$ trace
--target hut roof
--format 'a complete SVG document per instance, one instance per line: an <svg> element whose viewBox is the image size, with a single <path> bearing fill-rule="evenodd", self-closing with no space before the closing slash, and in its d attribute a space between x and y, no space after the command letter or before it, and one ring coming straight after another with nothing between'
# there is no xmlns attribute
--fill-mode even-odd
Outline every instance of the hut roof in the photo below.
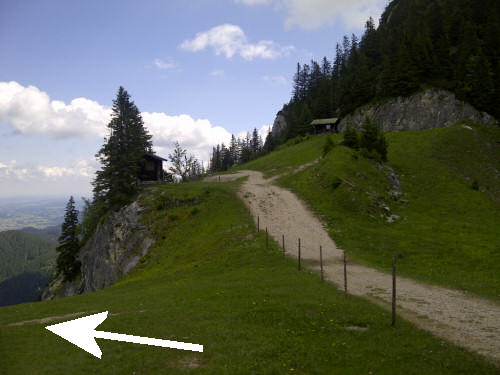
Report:
<svg viewBox="0 0 500 375"><path fill-rule="evenodd" d="M317 119L312 121L311 124L312 125L318 125L333 124L338 122L339 120L339 118L330 118L326 119Z"/></svg>
<svg viewBox="0 0 500 375"><path fill-rule="evenodd" d="M146 154L143 156L147 159L151 159L164 161L168 161L168 160L157 155L153 154Z"/></svg>

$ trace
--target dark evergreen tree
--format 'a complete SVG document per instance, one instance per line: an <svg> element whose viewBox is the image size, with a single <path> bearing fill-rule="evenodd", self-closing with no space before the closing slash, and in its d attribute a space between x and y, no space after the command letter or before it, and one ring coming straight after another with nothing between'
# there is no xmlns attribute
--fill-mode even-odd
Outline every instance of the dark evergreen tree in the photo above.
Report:
<svg viewBox="0 0 500 375"><path fill-rule="evenodd" d="M234 165L238 164L239 160L239 149L237 141L234 135L232 135L229 148L230 160L230 167L234 166Z"/></svg>
<svg viewBox="0 0 500 375"><path fill-rule="evenodd" d="M134 102L130 100L130 96L124 88L120 86L116 99L113 103L111 120L108 125L109 135L104 144L97 154L103 169L96 172L96 176L93 182L95 200L103 203L106 208L113 208L121 206L130 202L138 191L137 183L144 154L152 153L152 146L151 137L146 130L140 113Z"/></svg>
<svg viewBox="0 0 500 375"><path fill-rule="evenodd" d="M308 104L304 103L302 107L302 110L299 122L300 122L298 130L298 134L301 136L304 136L310 133L312 133L312 129L311 122L313 121L313 117L310 109Z"/></svg>
<svg viewBox="0 0 500 375"><path fill-rule="evenodd" d="M221 170L224 171L228 170L231 166L230 161L230 154L229 150L225 145L223 142L221 145L220 151L221 155Z"/></svg>
<svg viewBox="0 0 500 375"><path fill-rule="evenodd" d="M388 145L385 138L384 134L381 132L380 128L373 118L369 117L366 117L363 122L360 140L360 148L367 150L369 154L374 154L379 156L383 161L387 161L387 157Z"/></svg>
<svg viewBox="0 0 500 375"><path fill-rule="evenodd" d="M466 98L477 108L485 111L492 107L493 102L495 95L494 76L490 65L486 57L483 53L479 52L479 54L474 56L470 56L466 69L467 72L464 83Z"/></svg>
<svg viewBox="0 0 500 375"><path fill-rule="evenodd" d="M252 133L252 137L250 143L250 148L253 154L257 154L260 151L261 147L261 143L260 139L259 134L256 128L255 127Z"/></svg>
<svg viewBox="0 0 500 375"><path fill-rule="evenodd" d="M63 275L65 281L72 281L80 272L80 262L77 257L80 247L80 243L77 235L78 219L78 212L75 207L75 202L72 195L66 206L64 221L61 230L61 234L58 240L59 244L56 249L57 254L56 267L57 272Z"/></svg>
<svg viewBox="0 0 500 375"><path fill-rule="evenodd" d="M265 153L269 153L275 150L277 145L278 145L278 142L276 138L271 131L269 131L267 136L263 147Z"/></svg>

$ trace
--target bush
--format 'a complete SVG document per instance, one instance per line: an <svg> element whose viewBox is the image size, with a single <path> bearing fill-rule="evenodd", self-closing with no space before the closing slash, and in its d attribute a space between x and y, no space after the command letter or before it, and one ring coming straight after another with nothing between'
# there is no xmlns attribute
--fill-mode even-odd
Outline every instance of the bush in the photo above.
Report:
<svg viewBox="0 0 500 375"><path fill-rule="evenodd" d="M324 158L335 146L335 144L332 136L330 135L328 135L325 140L324 144L323 145L322 154Z"/></svg>
<svg viewBox="0 0 500 375"><path fill-rule="evenodd" d="M343 146L344 145L353 149L358 150L360 144L358 132L356 130L352 125L349 125L345 131L344 134Z"/></svg>
<svg viewBox="0 0 500 375"><path fill-rule="evenodd" d="M479 183L477 178L476 177L471 185L471 189L477 191L479 191Z"/></svg>

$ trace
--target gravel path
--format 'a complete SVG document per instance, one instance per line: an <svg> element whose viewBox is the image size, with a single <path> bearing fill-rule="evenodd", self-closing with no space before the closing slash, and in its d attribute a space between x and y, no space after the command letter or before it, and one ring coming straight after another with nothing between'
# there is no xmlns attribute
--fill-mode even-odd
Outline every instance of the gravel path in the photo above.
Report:
<svg viewBox="0 0 500 375"><path fill-rule="evenodd" d="M484 355L494 362L500 365L500 305L492 302L474 297L464 292L441 287L424 285L409 279L397 277L397 302L398 314L410 320L418 326L468 349ZM260 229L267 228L270 235L280 244L284 233L286 253L292 257L297 257L298 239L301 238L301 257L309 268L319 270L319 245L323 248L324 277L343 290L344 286L343 265L343 251L338 249L320 221L316 218L308 207L295 195L289 191L272 184L274 179L264 180L261 172L251 171L241 171L236 174L220 176L221 183L245 176L249 177L240 190L239 195L249 209L255 220L260 217ZM390 309L392 290L392 276L379 271L349 262L347 267L348 293L366 297ZM219 181L219 176L206 178L206 181Z"/></svg>

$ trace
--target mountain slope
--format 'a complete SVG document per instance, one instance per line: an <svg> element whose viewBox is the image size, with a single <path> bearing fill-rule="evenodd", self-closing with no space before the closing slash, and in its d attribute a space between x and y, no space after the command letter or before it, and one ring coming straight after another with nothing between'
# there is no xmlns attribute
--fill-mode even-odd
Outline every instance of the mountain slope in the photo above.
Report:
<svg viewBox="0 0 500 375"><path fill-rule="evenodd" d="M308 202L326 223L335 242L358 262L381 269L389 269L392 252L398 252L398 272L415 279L473 292L479 295L495 298L500 294L500 281L498 271L500 264L500 252L497 229L500 225L500 174L500 128L492 126L460 124L452 127L432 130L386 133L389 146L388 163L384 167L363 157L360 153L339 145L316 165L297 174L290 175L279 180L280 184L291 189ZM325 137L313 137L310 141L276 152L247 165L246 167L277 174L287 169L287 160L305 163L320 156ZM334 139L337 144L343 139L343 135L336 135Z"/></svg>
<svg viewBox="0 0 500 375"><path fill-rule="evenodd" d="M493 373L496 368L478 357L415 328L411 323L398 319L398 329L390 329L390 317L383 309L353 296L347 299L330 285L322 284L318 276L306 271L299 272L291 259L283 260L277 244L271 241L268 252L263 234L258 235L248 212L235 195L236 183L194 183L160 187L146 191L141 204L148 207L142 218L144 225L150 225L157 240L146 257L116 285L91 293L51 301L0 308L0 370L6 373L86 374L92 372L115 374L132 373L162 373L175 374L194 373L213 374L282 373L299 372L311 374L426 373ZM100 340L103 355L101 361L42 328L48 324L65 320L69 314L86 315L109 310L109 318L99 326L100 330L203 344L204 352L200 353Z"/></svg>

